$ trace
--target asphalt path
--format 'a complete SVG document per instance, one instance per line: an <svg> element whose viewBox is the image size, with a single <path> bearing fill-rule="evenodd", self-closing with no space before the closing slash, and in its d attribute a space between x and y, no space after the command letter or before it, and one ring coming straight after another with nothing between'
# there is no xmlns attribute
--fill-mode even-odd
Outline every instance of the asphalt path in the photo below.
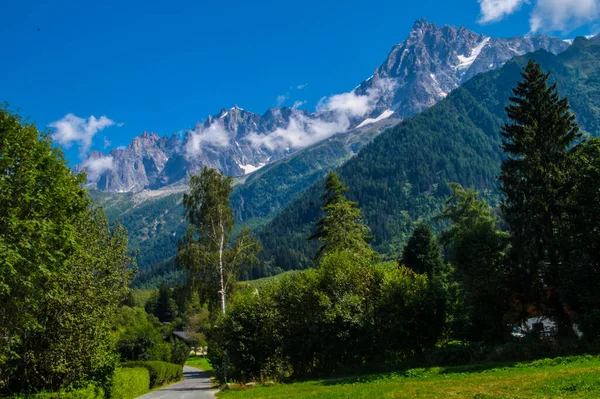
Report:
<svg viewBox="0 0 600 399"><path fill-rule="evenodd" d="M196 368L184 366L183 371L183 375L184 381L164 387L146 394L137 399L215 399L215 394L218 390L212 387L208 373Z"/></svg>

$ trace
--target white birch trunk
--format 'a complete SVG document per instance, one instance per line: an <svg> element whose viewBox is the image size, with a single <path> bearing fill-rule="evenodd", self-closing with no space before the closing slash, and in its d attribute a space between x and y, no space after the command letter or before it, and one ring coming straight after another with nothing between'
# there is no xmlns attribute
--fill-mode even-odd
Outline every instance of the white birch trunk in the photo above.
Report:
<svg viewBox="0 0 600 399"><path fill-rule="evenodd" d="M221 291L220 289L221 297L222 313L225 314L226 312L226 297L224 281L223 255L224 245L224 228L222 218L220 218L220 233L219 258L219 269L220 279Z"/></svg>

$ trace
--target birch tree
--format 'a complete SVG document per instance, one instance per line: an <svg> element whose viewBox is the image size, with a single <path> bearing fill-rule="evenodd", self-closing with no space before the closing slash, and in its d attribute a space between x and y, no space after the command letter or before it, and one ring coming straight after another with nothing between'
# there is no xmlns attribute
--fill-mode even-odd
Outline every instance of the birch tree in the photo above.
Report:
<svg viewBox="0 0 600 399"><path fill-rule="evenodd" d="M234 216L229 204L229 197L232 190L232 177L226 176L215 170L204 167L198 175L190 176L189 191L183 198L184 213L189 223L186 237L180 244L177 261L186 271L189 284L198 291L202 300L215 307L219 302L222 314L226 313L226 299L234 283L242 272L257 260L256 255L260 249L260 245L250 234L250 230L244 227L234 244L229 244L234 225Z"/></svg>

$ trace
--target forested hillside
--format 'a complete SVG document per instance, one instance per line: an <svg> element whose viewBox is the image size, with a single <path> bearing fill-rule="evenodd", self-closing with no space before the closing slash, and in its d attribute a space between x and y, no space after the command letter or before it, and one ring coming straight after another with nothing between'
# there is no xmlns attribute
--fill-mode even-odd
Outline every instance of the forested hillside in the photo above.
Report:
<svg viewBox="0 0 600 399"><path fill-rule="evenodd" d="M417 222L422 219L428 222L441 211L445 199L449 193L448 182L455 182L480 190L487 200L494 204L499 200L497 178L502 157L499 130L505 119L504 108L523 67L531 57L537 60L545 71L552 71L551 80L556 82L561 95L568 97L573 110L583 130L594 136L600 136L600 111L597 106L600 86L600 41L596 38L589 40L578 37L571 48L557 56L543 50L514 59L499 70L478 75L453 92L435 106L414 117L410 118L381 134L361 152L338 169L341 178L350 189L349 198L359 202L366 222L372 229L374 246L378 252L396 257ZM309 267L316 248L315 244L306 241L321 213L321 183L317 183L287 207L259 232L263 247L263 264L254 270L254 278L271 273L275 266L284 270Z"/></svg>

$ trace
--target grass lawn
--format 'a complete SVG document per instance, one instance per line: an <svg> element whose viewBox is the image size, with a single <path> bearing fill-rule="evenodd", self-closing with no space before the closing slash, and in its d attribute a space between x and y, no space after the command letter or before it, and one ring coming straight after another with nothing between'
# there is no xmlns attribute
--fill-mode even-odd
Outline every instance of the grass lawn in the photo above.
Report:
<svg viewBox="0 0 600 399"><path fill-rule="evenodd" d="M218 399L241 398L382 398L472 399L579 398L600 399L600 357L590 356L579 356L553 359L547 359L526 363L519 363L508 365L483 365L459 367L416 369L401 372L369 375L344 379L312 381L288 384L280 384L269 387L258 386L252 389L223 391L218 394Z"/></svg>
<svg viewBox="0 0 600 399"><path fill-rule="evenodd" d="M204 371L210 372L214 371L208 360L205 356L190 356L186 362L187 367L188 366L195 367Z"/></svg>

